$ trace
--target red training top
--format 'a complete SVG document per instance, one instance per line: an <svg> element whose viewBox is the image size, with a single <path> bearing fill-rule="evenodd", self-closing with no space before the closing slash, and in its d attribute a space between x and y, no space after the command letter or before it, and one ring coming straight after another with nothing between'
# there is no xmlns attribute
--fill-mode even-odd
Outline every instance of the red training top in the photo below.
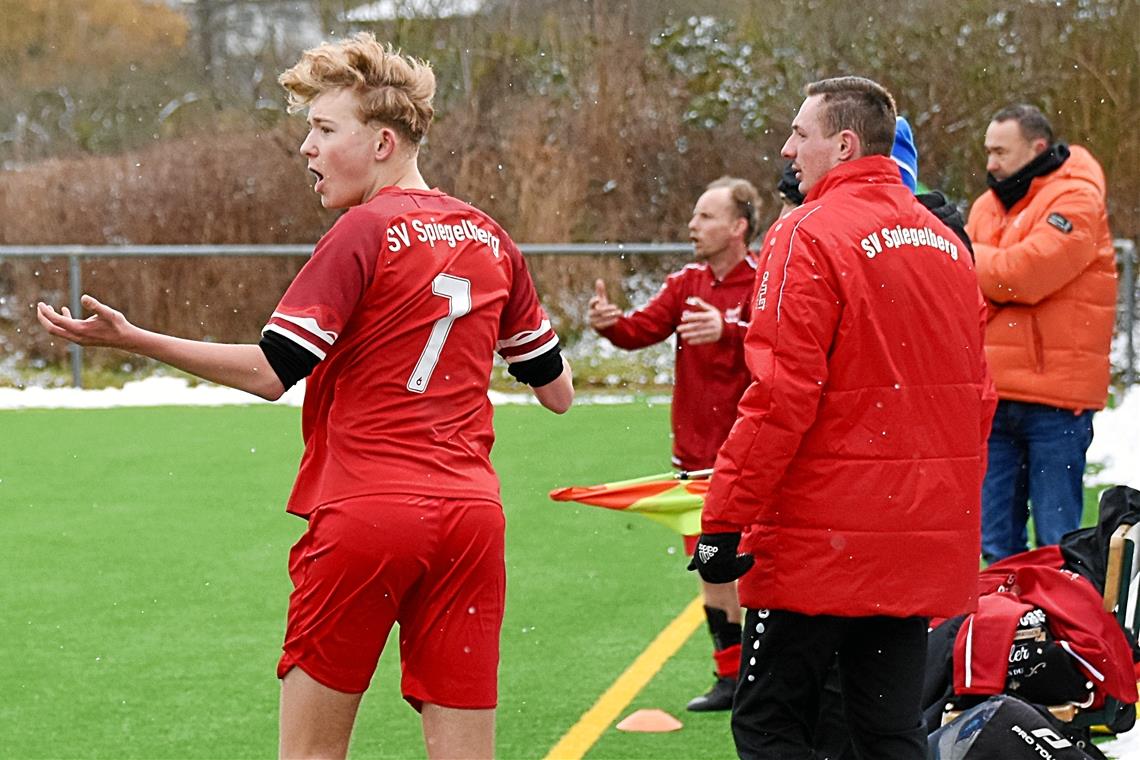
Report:
<svg viewBox="0 0 1140 760"><path fill-rule="evenodd" d="M717 343L690 346L677 339L674 391L671 413L673 434L673 465L686 471L713 467L717 452L735 421L737 405L750 380L744 361L743 341L751 312L751 298L756 268L756 262L749 254L721 280L717 281L706 263L691 263L668 277L659 292L644 306L620 318L616 324L599 332L619 348L637 349L665 340L681 325L682 312L694 308L685 303L689 297L698 297L720 310L724 323L723 335Z"/></svg>

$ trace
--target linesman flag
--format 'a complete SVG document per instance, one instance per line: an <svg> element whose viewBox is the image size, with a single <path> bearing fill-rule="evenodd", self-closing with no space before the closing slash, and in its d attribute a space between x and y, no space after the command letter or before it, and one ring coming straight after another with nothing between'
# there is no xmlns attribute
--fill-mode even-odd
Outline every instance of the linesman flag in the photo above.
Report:
<svg viewBox="0 0 1140 760"><path fill-rule="evenodd" d="M701 510L712 469L687 472L674 472L591 486L571 486L553 490L549 495L553 501L569 501L616 510L637 513L666 526L682 535L698 535L701 531Z"/></svg>

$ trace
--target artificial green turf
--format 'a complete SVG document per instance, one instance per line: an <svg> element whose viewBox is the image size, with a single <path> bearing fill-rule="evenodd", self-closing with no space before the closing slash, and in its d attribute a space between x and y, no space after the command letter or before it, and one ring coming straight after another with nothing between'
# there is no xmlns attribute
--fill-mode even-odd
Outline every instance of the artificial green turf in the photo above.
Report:
<svg viewBox="0 0 1140 760"><path fill-rule="evenodd" d="M304 524L282 511L300 451L297 409L268 406L247 407L0 411L0 537L0 610L0 757L172 758L263 757L275 752L277 684L274 674L289 587L286 554ZM579 407L560 419L534 406L497 409L498 442L495 455L508 516L508 612L504 623L498 744L501 758L541 757L695 593L668 531L640 518L547 500L549 489L665 471L668 459L668 407L639 404ZM367 757L423 756L417 715L399 699L397 658L388 655L362 708L352 751Z"/></svg>
<svg viewBox="0 0 1140 760"><path fill-rule="evenodd" d="M5 654L0 663L0 755L11 757L233 757L271 754L276 741L275 641L280 639L288 581L282 562L301 524L281 511L298 454L295 410L269 407L0 412L0 514L4 523L0 632Z"/></svg>
<svg viewBox="0 0 1140 760"><path fill-rule="evenodd" d="M289 588L285 556L304 524L282 511L300 451L298 410L263 404L251 407L0 411L0 758L253 758L275 754L278 685L274 675ZM576 407L561 419L533 406L498 408L496 457L508 519L508 605L503 634L498 741L500 758L541 758L696 593L696 580L685 572L677 538L645 519L584 506L552 503L544 495L555 486L593 483L664 471L668 461L668 406L641 403ZM682 719L684 731L642 736L608 729L587 758L726 757L732 754L726 714L696 715L684 712L684 702L711 684L708 636L702 628L622 714L641 707L661 707ZM360 713L352 749L356 757L423 757L418 717L400 698L394 647L383 659Z"/></svg>

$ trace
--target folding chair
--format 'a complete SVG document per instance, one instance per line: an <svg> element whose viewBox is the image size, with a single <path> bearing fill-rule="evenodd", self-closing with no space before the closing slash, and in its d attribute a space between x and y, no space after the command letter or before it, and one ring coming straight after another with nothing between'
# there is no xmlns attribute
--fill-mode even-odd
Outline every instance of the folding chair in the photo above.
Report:
<svg viewBox="0 0 1140 760"><path fill-rule="evenodd" d="M1132 526L1122 524L1113 534L1110 540L1103 598L1104 609L1115 617L1133 646L1137 644L1140 631L1140 524ZM1135 724L1135 706L1121 702L1113 697L1108 697L1102 707L1096 710L1077 708L1072 718L1061 718L1076 727L1105 726L1113 731L1126 731Z"/></svg>

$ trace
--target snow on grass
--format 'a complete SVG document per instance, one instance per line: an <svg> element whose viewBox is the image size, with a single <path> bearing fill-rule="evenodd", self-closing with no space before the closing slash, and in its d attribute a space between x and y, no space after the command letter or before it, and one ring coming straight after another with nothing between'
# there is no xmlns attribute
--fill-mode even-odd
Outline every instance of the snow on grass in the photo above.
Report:
<svg viewBox="0 0 1140 760"><path fill-rule="evenodd" d="M142 380L129 382L122 387L88 390L67 387L59 388L28 387L21 389L0 387L0 409L55 408L86 409L120 407L249 405L270 403L245 392L209 383L191 384L186 378L167 376L153 376ZM579 394L577 403L617 404L646 399L649 403L669 403L668 396L646 396L642 394ZM492 391L488 394L494 405L538 403L532 393L508 393ZM276 404L301 406L304 395L304 381L290 389Z"/></svg>
<svg viewBox="0 0 1140 760"><path fill-rule="evenodd" d="M181 377L154 376L127 383L123 387L95 390L31 387L22 389L0 388L0 409L39 408L105 408L125 406L137 407L175 405L182 406L213 406L269 403L244 392L208 383L193 384ZM1088 461L1100 467L1099 471L1087 477L1090 483L1128 485L1140 489L1140 406L1140 392L1133 392L1114 408L1097 413L1094 419L1094 438L1088 453ZM645 398L642 394L580 394L577 401L581 403L626 403ZM531 393L506 393L491 391L490 398L495 405L537 403ZM304 393L304 381L286 392L278 404L301 406ZM654 396L648 400L653 403L669 403L668 396Z"/></svg>

